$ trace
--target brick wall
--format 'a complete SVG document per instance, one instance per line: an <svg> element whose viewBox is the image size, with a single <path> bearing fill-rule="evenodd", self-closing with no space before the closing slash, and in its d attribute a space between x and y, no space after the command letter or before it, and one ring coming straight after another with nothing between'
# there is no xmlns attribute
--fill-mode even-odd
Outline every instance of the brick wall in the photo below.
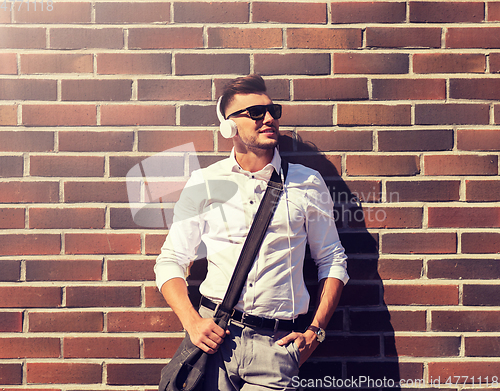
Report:
<svg viewBox="0 0 500 391"><path fill-rule="evenodd" d="M215 102L226 79L254 72L264 75L272 98L284 105L282 149L291 161L300 161L318 169L325 177L337 202L339 232L350 257L351 279L329 327L328 339L302 369L302 378L367 376L372 379L425 379L428 383L445 382L449 376L460 376L460 383L485 383L500 375L500 1L128 2L74 1L6 3L0 8L0 384L7 389L155 389L161 368L170 358L183 335L180 323L165 304L154 284L153 264L167 231L164 225L146 227L133 221L127 192L127 174L137 164L166 150L177 148L162 165L181 184L195 163L204 166L227 155L231 144L218 135ZM192 273L193 298L203 271L202 260ZM308 264L305 275L314 291L314 269ZM178 147L191 142L196 154ZM171 200L167 199L165 216L171 216ZM448 389L461 388L452 377Z"/></svg>

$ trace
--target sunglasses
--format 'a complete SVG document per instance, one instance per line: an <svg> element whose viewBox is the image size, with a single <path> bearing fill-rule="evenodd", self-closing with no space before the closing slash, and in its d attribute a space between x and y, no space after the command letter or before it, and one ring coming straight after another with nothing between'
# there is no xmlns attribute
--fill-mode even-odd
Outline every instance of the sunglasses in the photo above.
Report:
<svg viewBox="0 0 500 391"><path fill-rule="evenodd" d="M275 119L280 119L282 112L282 106L279 104L270 104L268 105L257 105L251 106L241 110L239 110L227 116L228 120L231 116L235 116L244 112L247 111L249 116L252 120L262 120L265 116L267 111Z"/></svg>

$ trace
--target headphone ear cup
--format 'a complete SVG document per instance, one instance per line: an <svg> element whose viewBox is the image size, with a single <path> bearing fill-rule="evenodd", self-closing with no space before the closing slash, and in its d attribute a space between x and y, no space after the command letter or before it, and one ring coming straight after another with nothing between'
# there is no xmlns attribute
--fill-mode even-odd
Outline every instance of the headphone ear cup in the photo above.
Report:
<svg viewBox="0 0 500 391"><path fill-rule="evenodd" d="M237 133L237 127L236 123L232 120L223 120L220 124L220 131L221 135L225 138L233 138Z"/></svg>

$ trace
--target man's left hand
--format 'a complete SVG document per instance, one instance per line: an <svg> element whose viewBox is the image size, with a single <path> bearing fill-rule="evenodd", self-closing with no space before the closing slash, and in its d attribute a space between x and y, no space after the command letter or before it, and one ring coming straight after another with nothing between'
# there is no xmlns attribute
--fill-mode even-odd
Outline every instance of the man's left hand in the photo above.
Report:
<svg viewBox="0 0 500 391"><path fill-rule="evenodd" d="M319 344L316 334L312 330L307 330L303 333L293 332L289 334L277 341L278 345L282 346L286 345L291 342L296 344L299 350L300 355L300 359L299 366L301 366L310 356Z"/></svg>

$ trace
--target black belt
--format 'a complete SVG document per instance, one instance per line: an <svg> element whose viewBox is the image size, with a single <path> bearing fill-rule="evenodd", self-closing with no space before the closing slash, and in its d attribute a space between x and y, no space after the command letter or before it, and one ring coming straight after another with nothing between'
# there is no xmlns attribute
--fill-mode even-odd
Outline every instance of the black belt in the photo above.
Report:
<svg viewBox="0 0 500 391"><path fill-rule="evenodd" d="M307 316L300 315L296 320L283 320L266 318L248 314L234 308L231 318L232 319L241 323L246 326L254 328L262 328L277 331L303 331L308 327ZM211 310L215 310L218 305L206 297L202 296L200 304L205 307Z"/></svg>

